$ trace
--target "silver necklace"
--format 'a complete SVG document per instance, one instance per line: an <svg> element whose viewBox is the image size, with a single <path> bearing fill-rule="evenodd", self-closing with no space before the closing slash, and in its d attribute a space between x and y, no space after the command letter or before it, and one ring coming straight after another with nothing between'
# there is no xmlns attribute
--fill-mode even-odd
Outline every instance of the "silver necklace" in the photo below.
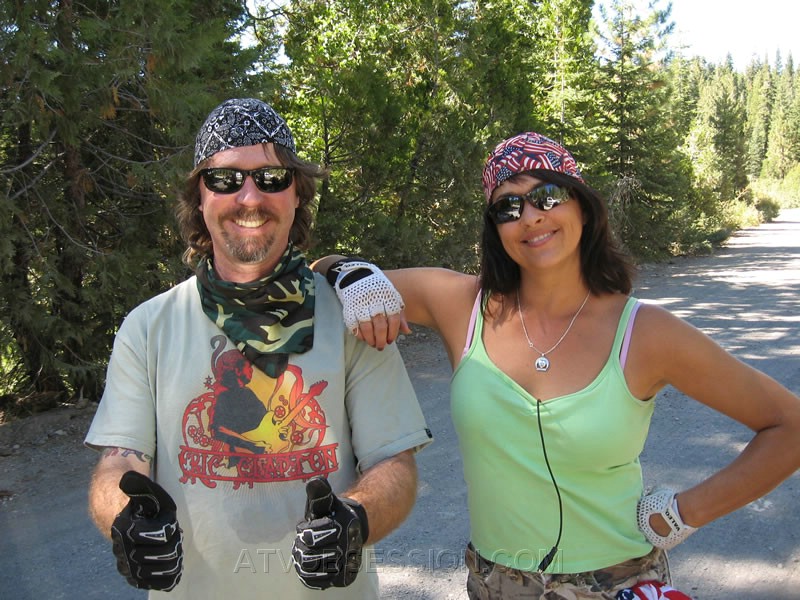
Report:
<svg viewBox="0 0 800 600"><path fill-rule="evenodd" d="M586 304L590 295L591 291L588 292L583 302L571 320L567 328L555 344L548 350L543 352L535 346L529 337L521 310L519 291L516 292L518 312L525 337L530 348L539 353L540 355L534 363L536 371L545 372L549 370L550 366L550 361L546 356L556 349L565 338L571 329L574 323Z"/></svg>

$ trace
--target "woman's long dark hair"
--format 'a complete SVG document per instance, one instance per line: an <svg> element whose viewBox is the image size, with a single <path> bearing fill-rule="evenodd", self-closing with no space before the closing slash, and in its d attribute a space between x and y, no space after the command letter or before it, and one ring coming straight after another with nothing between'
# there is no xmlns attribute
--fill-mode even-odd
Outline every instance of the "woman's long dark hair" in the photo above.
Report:
<svg viewBox="0 0 800 600"><path fill-rule="evenodd" d="M207 166L207 161L203 161L190 173L184 183L183 190L178 196L176 214L181 234L187 246L183 256L184 263L194 269L200 261L213 255L212 241L199 207L200 203L200 171ZM316 164L302 160L289 150L276 144L272 146L281 165L293 169L295 188L299 198L299 203L290 232L290 241L299 249L306 249L310 246L313 217L311 209L316 193L317 180L327 177L328 173L324 168Z"/></svg>
<svg viewBox="0 0 800 600"><path fill-rule="evenodd" d="M582 276L592 294L620 292L628 295L632 288L633 266L629 257L619 246L613 236L608 219L606 203L598 192L574 178L552 170L532 170L520 174L530 175L542 181L570 189L579 203L586 220L580 240L580 262ZM480 272L481 291L485 302L494 292L506 297L518 291L521 279L519 265L511 259L504 249L495 224L484 210Z"/></svg>

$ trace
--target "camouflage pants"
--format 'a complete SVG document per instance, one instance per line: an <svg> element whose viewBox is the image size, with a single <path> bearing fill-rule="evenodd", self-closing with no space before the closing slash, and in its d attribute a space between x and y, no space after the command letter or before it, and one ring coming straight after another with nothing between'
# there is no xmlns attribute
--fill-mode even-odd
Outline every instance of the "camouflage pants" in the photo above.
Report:
<svg viewBox="0 0 800 600"><path fill-rule="evenodd" d="M618 591L632 586L641 581L654 580L669 584L671 579L666 552L656 548L647 555L598 570L574 574L543 574L515 569L486 560L469 543L465 558L468 569L467 589L469 600L614 600Z"/></svg>

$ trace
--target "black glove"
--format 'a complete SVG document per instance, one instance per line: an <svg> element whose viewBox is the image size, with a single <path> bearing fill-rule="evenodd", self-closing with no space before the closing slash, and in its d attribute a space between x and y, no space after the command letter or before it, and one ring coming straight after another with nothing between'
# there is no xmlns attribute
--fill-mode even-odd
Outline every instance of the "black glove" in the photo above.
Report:
<svg viewBox="0 0 800 600"><path fill-rule="evenodd" d="M121 477L119 488L130 497L130 501L114 520L111 529L113 552L117 559L117 569L135 588L170 591L177 585L181 577L183 556L182 532L177 521L175 502L163 488L146 476L134 471L128 471Z"/></svg>
<svg viewBox="0 0 800 600"><path fill-rule="evenodd" d="M303 584L310 588L323 590L332 587L344 587L350 585L355 579L361 566L363 545L368 537L369 531L366 511L359 503L348 498L339 498L333 493L329 483L324 477L313 477L306 485L307 501L305 511L305 520L299 523L292 553L295 569Z"/></svg>

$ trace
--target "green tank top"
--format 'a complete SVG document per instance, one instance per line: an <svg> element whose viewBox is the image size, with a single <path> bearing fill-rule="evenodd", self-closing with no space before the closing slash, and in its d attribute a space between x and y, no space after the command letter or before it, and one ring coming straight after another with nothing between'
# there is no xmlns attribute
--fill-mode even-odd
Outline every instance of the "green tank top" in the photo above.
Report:
<svg viewBox="0 0 800 600"><path fill-rule="evenodd" d="M546 573L575 573L594 570L647 554L652 548L637 527L636 506L643 488L639 456L645 444L655 401L641 401L630 394L619 359L626 328L637 300L630 298L621 316L610 356L599 375L583 390L540 403L541 421L546 451L563 502L563 531L558 553ZM472 543L484 558L513 568L534 571L556 541L559 524L558 498L543 457L535 399L491 362L482 343L483 315L478 311L474 334L469 347L453 375L451 385L451 411L462 454L467 491Z"/></svg>

